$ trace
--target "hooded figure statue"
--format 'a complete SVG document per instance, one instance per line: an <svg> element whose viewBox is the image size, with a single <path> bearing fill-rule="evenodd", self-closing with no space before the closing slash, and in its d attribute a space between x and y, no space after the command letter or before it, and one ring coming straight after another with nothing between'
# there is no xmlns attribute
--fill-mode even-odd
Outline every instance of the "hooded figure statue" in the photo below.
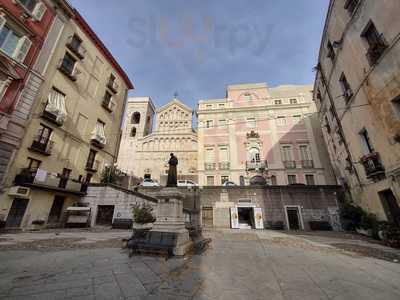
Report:
<svg viewBox="0 0 400 300"><path fill-rule="evenodd" d="M167 187L176 187L177 185L177 170L178 160L176 156L172 153L170 155L169 163L168 161L169 167L167 183Z"/></svg>

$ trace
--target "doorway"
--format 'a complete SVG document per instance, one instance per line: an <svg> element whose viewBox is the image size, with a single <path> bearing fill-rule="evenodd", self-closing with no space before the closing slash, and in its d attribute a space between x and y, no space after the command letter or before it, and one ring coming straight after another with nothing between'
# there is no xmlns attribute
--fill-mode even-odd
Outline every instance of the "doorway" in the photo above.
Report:
<svg viewBox="0 0 400 300"><path fill-rule="evenodd" d="M300 213L300 208L297 206L290 206L285 208L286 212L287 221L288 229L291 230L300 230L302 227L302 225Z"/></svg>
<svg viewBox="0 0 400 300"><path fill-rule="evenodd" d="M386 216L389 222L392 222L398 225L400 225L400 208L396 198L393 193L390 189L386 190L385 190L378 193L380 197Z"/></svg>
<svg viewBox="0 0 400 300"><path fill-rule="evenodd" d="M205 227L213 227L213 207L203 207L202 210L202 225Z"/></svg>
<svg viewBox="0 0 400 300"><path fill-rule="evenodd" d="M251 229L255 227L254 224L254 216L253 207L238 207L238 214L239 224L239 228L244 229Z"/></svg>
<svg viewBox="0 0 400 300"><path fill-rule="evenodd" d="M55 224L60 222L62 211L64 205L65 197L56 195L54 198L54 200L49 214L48 221L49 224Z"/></svg>
<svg viewBox="0 0 400 300"><path fill-rule="evenodd" d="M114 211L114 205L99 205L97 211L96 225L100 225L111 226L112 224L113 217Z"/></svg>
<svg viewBox="0 0 400 300"><path fill-rule="evenodd" d="M20 227L22 221L29 201L28 199L15 198L10 209L6 222L6 227Z"/></svg>

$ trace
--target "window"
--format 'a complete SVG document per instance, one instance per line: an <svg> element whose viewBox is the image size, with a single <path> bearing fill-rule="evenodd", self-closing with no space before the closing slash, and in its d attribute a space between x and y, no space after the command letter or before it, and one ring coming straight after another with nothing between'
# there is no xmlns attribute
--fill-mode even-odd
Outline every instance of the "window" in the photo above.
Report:
<svg viewBox="0 0 400 300"><path fill-rule="evenodd" d="M296 175L288 175L288 184L295 184L297 183L297 179Z"/></svg>
<svg viewBox="0 0 400 300"><path fill-rule="evenodd" d="M301 161L302 160L304 161L311 160L311 156L309 152L309 146L307 145L301 145L299 146L300 152Z"/></svg>
<svg viewBox="0 0 400 300"><path fill-rule="evenodd" d="M274 101L275 105L281 105L282 104L282 100L276 100Z"/></svg>
<svg viewBox="0 0 400 300"><path fill-rule="evenodd" d="M297 104L298 103L297 99L290 99L290 104Z"/></svg>
<svg viewBox="0 0 400 300"><path fill-rule="evenodd" d="M339 82L343 92L343 96L347 105L348 101L349 102L353 95L352 89L351 88L344 73L342 73L341 78L340 76Z"/></svg>
<svg viewBox="0 0 400 300"><path fill-rule="evenodd" d="M255 128L256 126L256 119L254 118L247 118L247 127L250 128Z"/></svg>
<svg viewBox="0 0 400 300"><path fill-rule="evenodd" d="M211 104L207 104L209 105L206 105L206 109L212 109L212 105Z"/></svg>
<svg viewBox="0 0 400 300"><path fill-rule="evenodd" d="M107 91L106 90L104 97L102 105L104 107L110 111L112 111L113 105L114 104L112 98L113 100L112 94Z"/></svg>
<svg viewBox="0 0 400 300"><path fill-rule="evenodd" d="M226 127L227 123L226 119L222 119L218 121L218 126L223 128Z"/></svg>
<svg viewBox="0 0 400 300"><path fill-rule="evenodd" d="M97 152L98 151L96 151L92 149L91 149L89 153L89 155L87 161L86 168L89 169L94 169L94 164Z"/></svg>
<svg viewBox="0 0 400 300"><path fill-rule="evenodd" d="M398 96L391 101L395 114L398 119L400 119L400 95ZM0 94L1 96L1 92Z"/></svg>
<svg viewBox="0 0 400 300"><path fill-rule="evenodd" d="M219 161L222 162L229 162L229 157L228 148L226 147L224 147L219 149Z"/></svg>
<svg viewBox="0 0 400 300"><path fill-rule="evenodd" d="M225 104L221 103L219 105L218 103L218 107L221 109L225 108Z"/></svg>
<svg viewBox="0 0 400 300"><path fill-rule="evenodd" d="M10 80L8 80L5 76L3 80L3 78L0 78L0 102L1 100L5 94L8 86L10 82Z"/></svg>
<svg viewBox="0 0 400 300"><path fill-rule="evenodd" d="M214 150L213 148L206 148L205 155L205 162L208 163L213 163L215 161L215 157Z"/></svg>
<svg viewBox="0 0 400 300"><path fill-rule="evenodd" d="M78 51L79 51L80 46L81 48L82 40L75 34L74 34L71 39L69 45L73 50Z"/></svg>
<svg viewBox="0 0 400 300"><path fill-rule="evenodd" d="M207 186L213 186L214 184L214 176L207 176L206 178L207 182Z"/></svg>
<svg viewBox="0 0 400 300"><path fill-rule="evenodd" d="M41 164L41 162L42 161L31 158L28 157L28 161L27 168L31 173L36 173L36 172L39 168Z"/></svg>
<svg viewBox="0 0 400 300"><path fill-rule="evenodd" d="M58 123L62 123L66 120L67 116L67 113L65 103L65 98L66 98L65 94L53 87L49 94L46 106L44 111L54 116L54 120Z"/></svg>
<svg viewBox="0 0 400 300"><path fill-rule="evenodd" d="M64 168L62 172L61 177L59 184L59 188L66 188L68 180L72 171L71 169L65 168Z"/></svg>
<svg viewBox="0 0 400 300"><path fill-rule="evenodd" d="M286 117L284 116L278 116L276 120L276 124L279 126L285 126L287 124L286 119Z"/></svg>
<svg viewBox="0 0 400 300"><path fill-rule="evenodd" d="M35 8L35 7L37 4L37 0L18 0L28 11L32 12Z"/></svg>
<svg viewBox="0 0 400 300"><path fill-rule="evenodd" d="M296 124L300 122L301 122L302 118L301 119L301 115L293 115L293 122Z"/></svg>
<svg viewBox="0 0 400 300"><path fill-rule="evenodd" d="M292 161L292 146L288 145L283 145L285 146L281 146L281 149L282 161Z"/></svg>
<svg viewBox="0 0 400 300"><path fill-rule="evenodd" d="M306 174L305 176L306 180L306 184L309 185L315 185L315 182L314 175L310 174Z"/></svg>
<svg viewBox="0 0 400 300"><path fill-rule="evenodd" d="M249 151L249 162L254 163L259 163L261 162L260 155L260 150L256 148L251 148Z"/></svg>
<svg viewBox="0 0 400 300"><path fill-rule="evenodd" d="M369 61L370 65L374 65L379 59L388 46L383 36L383 34L380 34L377 30L373 22L371 20L366 27L361 35L362 39L363 37L367 43L369 48L368 47L367 57Z"/></svg>
<svg viewBox="0 0 400 300"><path fill-rule="evenodd" d="M326 115L325 118L325 125L326 129L329 134L331 133L331 129L329 121Z"/></svg>
<svg viewBox="0 0 400 300"><path fill-rule="evenodd" d="M364 128L365 129L361 130L359 134L360 134L361 140L362 145L364 153L365 154L373 153L374 151L374 149L370 141L369 134L368 136L368 131Z"/></svg>
<svg viewBox="0 0 400 300"><path fill-rule="evenodd" d="M229 181L229 176L221 176L221 184L222 186L225 182Z"/></svg>
<svg viewBox="0 0 400 300"><path fill-rule="evenodd" d="M136 135L137 130L136 129L134 126L131 130L131 134L130 135L131 137L135 137Z"/></svg>
<svg viewBox="0 0 400 300"><path fill-rule="evenodd" d="M99 120L97 120L96 126L93 132L92 133L92 140L93 140L103 145L107 144L106 143L105 130L105 124L103 121Z"/></svg>
<svg viewBox="0 0 400 300"><path fill-rule="evenodd" d="M21 38L21 36L14 32L8 25L4 25L1 29L0 34L0 49L10 56L14 56L13 55L17 47L19 39Z"/></svg>
<svg viewBox="0 0 400 300"><path fill-rule="evenodd" d="M65 53L64 57L62 60L60 68L68 75L72 75L75 67L76 62L75 58L73 58L71 54L67 53Z"/></svg>
<svg viewBox="0 0 400 300"><path fill-rule="evenodd" d="M47 149L47 145L49 144L51 135L52 133L52 129L42 124L40 124L40 126L38 130L37 135L33 142L31 147L42 151L46 151Z"/></svg>
<svg viewBox="0 0 400 300"><path fill-rule="evenodd" d="M271 185L277 185L277 177L274 175L273 174L270 178L271 182Z"/></svg>
<svg viewBox="0 0 400 300"><path fill-rule="evenodd" d="M210 128L213 127L213 120L207 120L206 123L206 128Z"/></svg>
<svg viewBox="0 0 400 300"><path fill-rule="evenodd" d="M331 42L329 41L328 40L327 48L328 54L327 52L327 57L331 59L333 61L335 58L335 53L334 48Z"/></svg>
<svg viewBox="0 0 400 300"><path fill-rule="evenodd" d="M139 124L140 122L140 118L141 116L139 112L136 112L132 114L131 120L131 124Z"/></svg>
<svg viewBox="0 0 400 300"><path fill-rule="evenodd" d="M352 15L356 8L359 1L360 0L346 0L344 8L348 11L350 15Z"/></svg>

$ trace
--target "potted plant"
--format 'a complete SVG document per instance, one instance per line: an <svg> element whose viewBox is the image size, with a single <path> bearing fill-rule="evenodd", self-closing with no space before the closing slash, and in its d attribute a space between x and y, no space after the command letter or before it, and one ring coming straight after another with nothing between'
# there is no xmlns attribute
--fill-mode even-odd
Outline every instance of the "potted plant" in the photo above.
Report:
<svg viewBox="0 0 400 300"><path fill-rule="evenodd" d="M154 223L156 219L155 218L153 214L153 207L145 203L140 204L136 203L138 204L133 205L132 209L133 217L133 229L142 230L148 230L152 228L152 223Z"/></svg>

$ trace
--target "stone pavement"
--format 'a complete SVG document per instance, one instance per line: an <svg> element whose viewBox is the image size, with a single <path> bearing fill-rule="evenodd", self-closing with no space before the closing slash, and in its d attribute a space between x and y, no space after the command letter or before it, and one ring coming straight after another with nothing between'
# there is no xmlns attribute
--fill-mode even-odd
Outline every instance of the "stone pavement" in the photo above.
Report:
<svg viewBox="0 0 400 300"><path fill-rule="evenodd" d="M307 300L320 299L365 299L400 299L400 264L357 255L332 247L327 244L273 231L234 231L226 230L206 232L213 240L211 248L202 254L182 259L171 259L166 261L162 258L137 256L128 259L126 251L117 248L93 249L79 249L63 251L0 251L0 299L149 299L177 300L184 299L209 300L220 299L263 299L280 300L303 299Z"/></svg>

